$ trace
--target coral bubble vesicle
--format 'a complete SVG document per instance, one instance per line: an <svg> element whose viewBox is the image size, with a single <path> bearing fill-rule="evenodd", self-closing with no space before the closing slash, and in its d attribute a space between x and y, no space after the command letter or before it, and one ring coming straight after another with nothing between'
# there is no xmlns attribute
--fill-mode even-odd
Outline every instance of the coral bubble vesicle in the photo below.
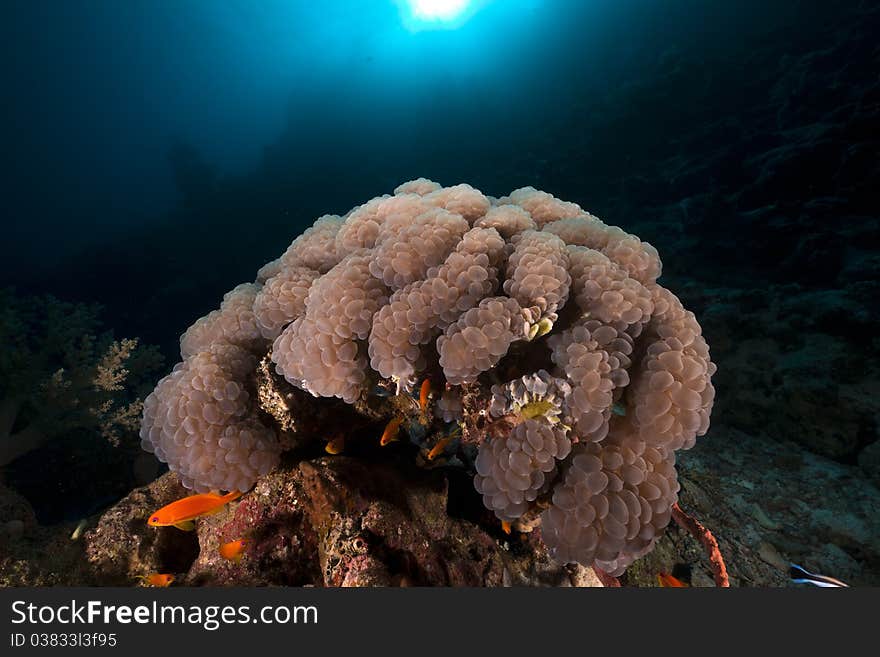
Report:
<svg viewBox="0 0 880 657"><path fill-rule="evenodd" d="M345 216L324 215L256 274L255 281L234 286L217 309L194 323L181 337L181 361L144 402L141 443L176 472L184 485L196 491L247 489L276 466L298 419L279 422L278 401L299 396L314 406L339 404L378 429L390 422L423 451L455 457L451 462L470 469L483 502L501 520L539 529L550 552L559 562L576 562L617 574L651 549L669 521L678 496L675 450L688 449L707 431L714 398L712 361L698 322L674 294L657 283L663 267L653 246L567 202L528 186L495 199L466 184L445 187L420 177L350 210ZM283 391L273 396L261 393L267 376Z"/></svg>

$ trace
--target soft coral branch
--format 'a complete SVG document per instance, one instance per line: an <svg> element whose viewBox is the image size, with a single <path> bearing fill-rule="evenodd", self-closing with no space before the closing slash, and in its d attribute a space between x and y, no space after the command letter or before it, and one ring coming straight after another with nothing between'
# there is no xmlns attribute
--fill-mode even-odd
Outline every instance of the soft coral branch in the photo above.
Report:
<svg viewBox="0 0 880 657"><path fill-rule="evenodd" d="M697 520L683 511L677 503L672 508L672 517L679 526L686 530L700 542L708 555L717 587L730 587L726 566L717 541L710 531Z"/></svg>
<svg viewBox="0 0 880 657"><path fill-rule="evenodd" d="M8 435L0 435L0 466L6 465L21 456L40 447L45 441L47 436L35 426L31 425L20 431L14 434Z"/></svg>
<svg viewBox="0 0 880 657"><path fill-rule="evenodd" d="M19 398L8 397L0 401L0 466L7 465L20 456L39 447L46 439L45 434L32 424L13 434L12 429L16 420L23 401Z"/></svg>
<svg viewBox="0 0 880 657"><path fill-rule="evenodd" d="M152 373L162 362L156 348L140 346L136 338L114 341L110 332L100 333L97 307L62 302L51 297L17 297L11 289L0 289L0 466L7 465L17 458L39 447L47 441L84 432L101 435L117 446L125 442L130 448L136 445L143 394L142 384L153 381Z"/></svg>
<svg viewBox="0 0 880 657"><path fill-rule="evenodd" d="M11 433L20 408L23 402L22 398L12 397L0 398L0 440L6 439Z"/></svg>

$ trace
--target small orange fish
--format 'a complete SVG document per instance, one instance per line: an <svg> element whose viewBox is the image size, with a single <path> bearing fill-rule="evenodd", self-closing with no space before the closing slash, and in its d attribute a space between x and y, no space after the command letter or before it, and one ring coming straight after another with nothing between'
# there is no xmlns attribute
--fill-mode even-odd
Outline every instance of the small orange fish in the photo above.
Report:
<svg viewBox="0 0 880 657"><path fill-rule="evenodd" d="M444 452L447 445L452 441L452 437L447 436L447 437L440 439L434 447L428 452L427 457L428 461L432 461Z"/></svg>
<svg viewBox="0 0 880 657"><path fill-rule="evenodd" d="M422 383L420 389L420 395L419 400L421 412L424 413L426 412L428 402L431 391L431 385L430 380L426 378Z"/></svg>
<svg viewBox="0 0 880 657"><path fill-rule="evenodd" d="M511 533L511 523L507 521L502 521L501 524L502 529L504 533L510 535Z"/></svg>
<svg viewBox="0 0 880 657"><path fill-rule="evenodd" d="M389 421L380 439L380 445L385 446L394 441L398 440L398 434L399 428L403 420L403 416L397 416Z"/></svg>
<svg viewBox="0 0 880 657"><path fill-rule="evenodd" d="M144 575L138 577L145 584L154 587L167 587L176 579L174 575L170 574L164 574L154 573L156 574Z"/></svg>
<svg viewBox="0 0 880 657"><path fill-rule="evenodd" d="M657 576L658 583L660 587L669 588L687 588L688 585L670 574L666 573L659 573Z"/></svg>
<svg viewBox="0 0 880 657"><path fill-rule="evenodd" d="M224 543L220 545L219 550L220 555L225 559L235 563L239 563L247 546L247 540L244 538Z"/></svg>
<svg viewBox="0 0 880 657"><path fill-rule="evenodd" d="M331 440L327 443L325 447L325 451L329 454L333 455L340 454L344 449L344 444L345 444L343 435L340 435L335 438Z"/></svg>
<svg viewBox="0 0 880 657"><path fill-rule="evenodd" d="M214 493L198 494L183 498L165 506L153 513L148 520L148 525L154 527L173 526L185 531L190 531L195 528L194 519L220 512L226 504L240 497L242 493L236 490L224 495Z"/></svg>

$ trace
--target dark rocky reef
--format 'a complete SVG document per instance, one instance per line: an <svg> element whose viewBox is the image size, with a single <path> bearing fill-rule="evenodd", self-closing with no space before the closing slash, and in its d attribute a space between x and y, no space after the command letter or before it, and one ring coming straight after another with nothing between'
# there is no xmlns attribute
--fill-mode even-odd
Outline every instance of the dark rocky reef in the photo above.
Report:
<svg viewBox="0 0 880 657"><path fill-rule="evenodd" d="M200 520L196 532L146 526L150 512L188 493L169 473L147 486L137 489L106 512L88 519L89 528L77 542L70 539L76 523L42 527L28 521L23 532L0 537L0 585L138 585L138 575L172 571L183 585L347 585L599 585L591 570L553 565L538 538L540 531L507 535L483 507L468 478L456 469L421 470L408 459L384 455L381 459L343 456L289 459L248 494L217 515ZM787 564L791 560L815 571L831 573L853 585L880 585L880 551L874 539L880 532L880 491L856 468L821 457L793 443L756 438L735 429L719 428L711 436L731 447L722 451L711 437L680 458L681 506L711 529L718 540L734 586L788 586ZM650 554L633 564L621 579L627 586L656 586L657 572L672 572L693 586L714 586L704 549L687 533L672 524ZM221 543L240 538L251 541L240 564L223 560L216 551ZM28 506L19 496L5 493L0 504L27 519Z"/></svg>
<svg viewBox="0 0 880 657"><path fill-rule="evenodd" d="M286 462L241 499L218 514L198 521L197 532L184 532L173 527L153 528L145 523L150 513L188 493L170 473L135 491L97 518L79 541L69 540L69 526L14 539L0 562L4 585L89 585L132 586L140 576L158 572L175 574L179 584L217 586L311 585L316 586L501 586L506 585L599 586L593 571L580 567L564 567L552 562L539 539L528 535L506 535L498 524L485 517L468 517L467 507L457 499L460 488L471 484L439 471L425 472L398 462L374 462L340 456ZM245 537L248 545L239 564L222 559L217 550L221 543ZM54 547L51 557L41 550L46 543ZM64 565L63 569L50 568L50 562Z"/></svg>

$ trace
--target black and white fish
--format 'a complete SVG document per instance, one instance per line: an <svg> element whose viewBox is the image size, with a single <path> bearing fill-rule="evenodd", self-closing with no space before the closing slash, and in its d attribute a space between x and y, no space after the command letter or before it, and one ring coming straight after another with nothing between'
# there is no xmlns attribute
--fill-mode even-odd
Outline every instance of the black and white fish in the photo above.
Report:
<svg viewBox="0 0 880 657"><path fill-rule="evenodd" d="M849 587L847 584L835 578L812 573L802 567L792 563L790 565L790 576L793 582L799 584L809 584L815 586L826 588L832 588Z"/></svg>

